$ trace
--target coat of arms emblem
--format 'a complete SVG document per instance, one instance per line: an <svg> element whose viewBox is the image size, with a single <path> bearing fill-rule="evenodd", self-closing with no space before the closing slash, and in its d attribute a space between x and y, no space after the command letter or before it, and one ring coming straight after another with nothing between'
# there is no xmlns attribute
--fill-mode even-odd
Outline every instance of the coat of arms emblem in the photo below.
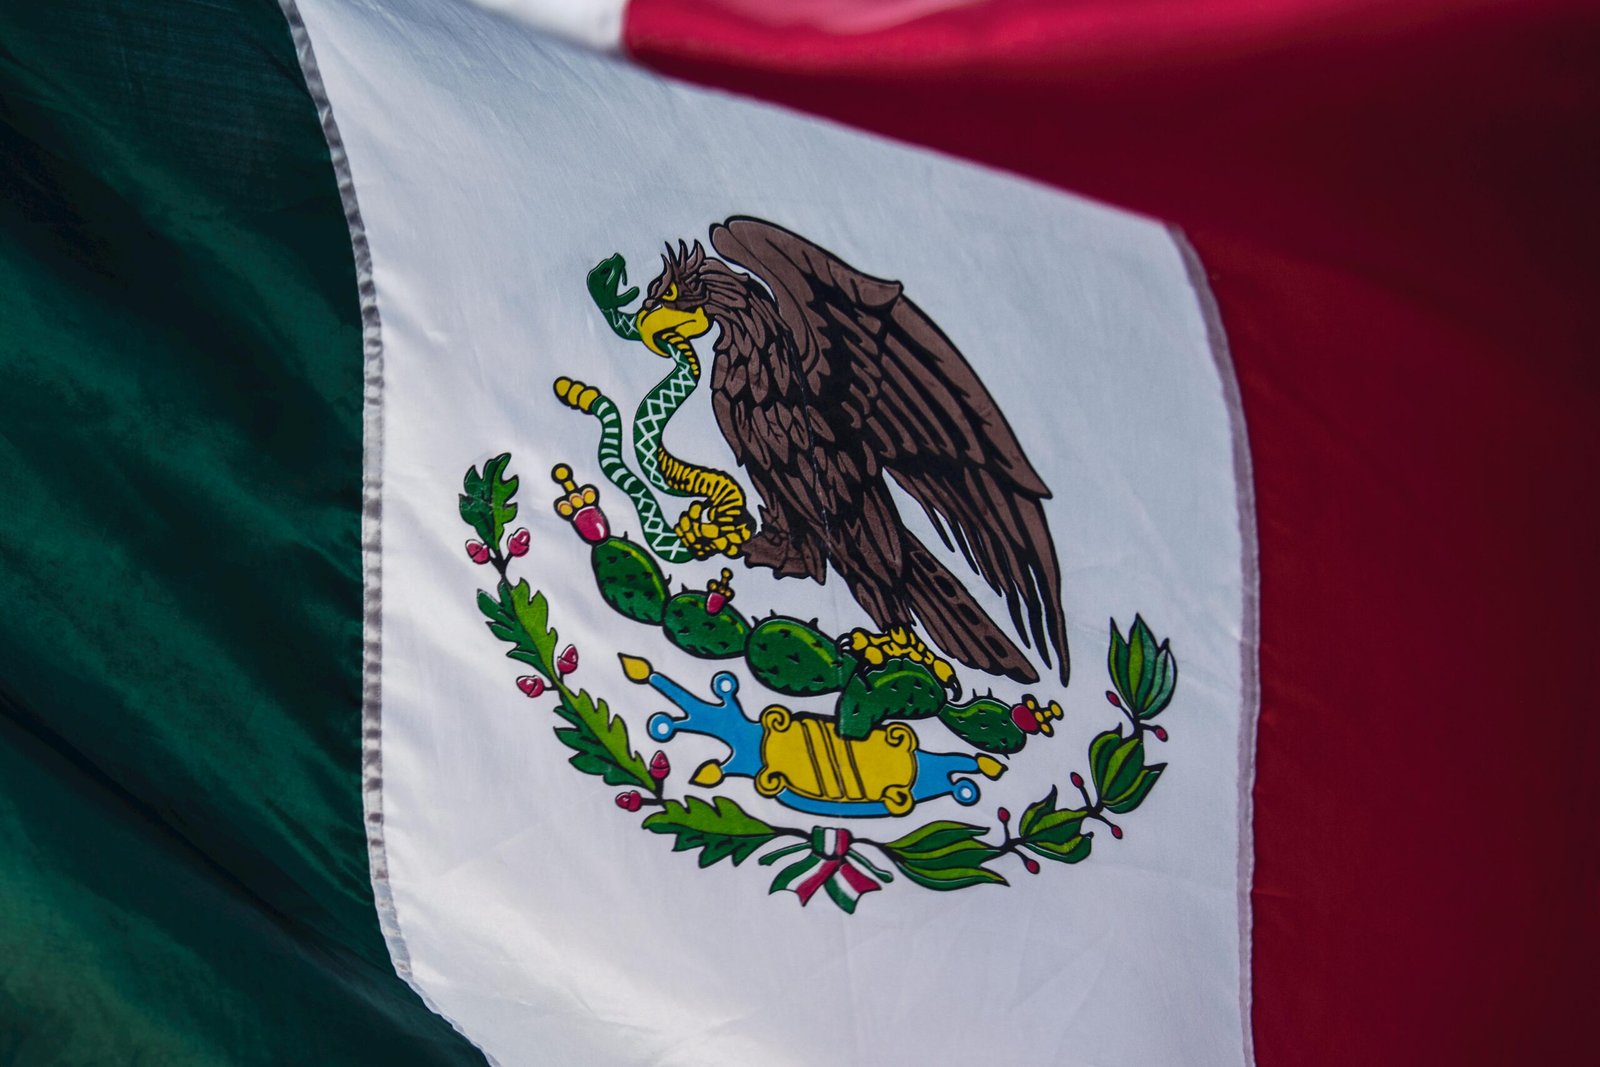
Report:
<svg viewBox="0 0 1600 1067"><path fill-rule="evenodd" d="M814 243L770 222L738 216L710 229L711 256L700 243L671 245L638 307L620 254L589 271L587 289L613 335L671 368L639 401L629 427L615 398L571 375L552 383L557 402L598 425L593 476L568 459L554 466L555 511L588 549L596 601L646 641L664 642L707 666L706 677L668 676L639 648L619 653L625 677L672 710L633 715L574 685L580 650L557 640L547 596L513 571L530 557L531 533L515 526L519 481L507 452L467 470L458 510L475 535L465 546L470 559L499 573L494 589L477 593L489 630L527 671L514 680L525 697L549 702L573 768L618 788L614 803L709 866L724 859L777 867L769 891L793 890L804 904L823 894L845 911L898 877L939 892L1007 882L1007 862L1038 875L1042 860L1072 865L1089 857L1098 828L1121 839L1120 818L1144 804L1167 765L1147 761L1146 739L1168 740L1157 718L1172 704L1178 672L1172 649L1137 614L1125 628L1112 618L1107 651L1109 727L1095 734L1081 766L1013 817L1003 806L987 821L961 818L1026 750L1053 736L1070 674L1060 566L1043 504L1051 496L983 382L945 334L894 282L865 275ZM749 605L735 594L740 566L787 579L841 582L873 626L842 628L784 613L782 604ZM710 366L711 410L739 470L736 475L669 452L663 436ZM669 748L681 733L715 738L727 752L675 777ZM915 535L901 517L891 483L922 510L943 543L943 558ZM665 566L716 567L699 588L672 587ZM765 807L753 812L723 788L747 779ZM1006 608L997 620L968 586L980 580ZM641 729L657 749L646 759L635 741ZM694 345L716 331L709 358ZM633 703L635 691L611 695L618 707ZM675 496L685 503L674 517L663 502ZM1051 668L1043 678L1024 647Z"/></svg>

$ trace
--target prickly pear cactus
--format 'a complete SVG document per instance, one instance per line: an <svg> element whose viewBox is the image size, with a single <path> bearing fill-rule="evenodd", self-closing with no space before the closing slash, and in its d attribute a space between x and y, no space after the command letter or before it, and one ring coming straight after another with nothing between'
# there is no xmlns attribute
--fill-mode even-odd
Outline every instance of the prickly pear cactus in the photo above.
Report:
<svg viewBox="0 0 1600 1067"><path fill-rule="evenodd" d="M851 676L838 701L839 734L846 739L858 740L866 737L872 729L888 718L918 719L937 715L946 703L946 690L925 667L902 658L894 658L875 670Z"/></svg>
<svg viewBox="0 0 1600 1067"><path fill-rule="evenodd" d="M762 684L780 693L797 696L810 696L840 690L855 671L855 659L840 651L832 639L814 627L791 618L774 615L757 625L751 635L746 650L747 662L752 672Z"/></svg>
<svg viewBox="0 0 1600 1067"><path fill-rule="evenodd" d="M734 607L723 605L713 614L708 609L706 592L686 591L675 595L667 602L661 624L666 635L675 645L697 658L719 659L737 657L744 653L751 631L748 621Z"/></svg>
<svg viewBox="0 0 1600 1067"><path fill-rule="evenodd" d="M726 582L713 582L707 591L685 590L671 596L659 566L644 546L613 536L593 546L592 563L599 590L607 605L632 620L659 627L674 645L698 659L731 659L743 656L753 676L765 687L788 696L812 697L839 693L834 706L841 738L860 741L885 721L936 717L960 738L982 751L1004 755L1021 751L1031 733L1047 730L1050 718L1061 714L1052 702L1053 713L1030 704L1007 705L989 695L958 704L948 703L951 694L925 665L899 656L872 668L815 626L786 616L772 616L754 625L728 602L733 593Z"/></svg>
<svg viewBox="0 0 1600 1067"><path fill-rule="evenodd" d="M964 740L984 751L1000 754L1009 754L1022 749L1028 737L1014 720L1013 708L990 696L983 696L960 705L946 705L939 715L940 721Z"/></svg>
<svg viewBox="0 0 1600 1067"><path fill-rule="evenodd" d="M613 537L596 544L592 550L591 561L599 591L608 605L623 615L635 621L655 625L663 623L668 591L665 580L659 568L644 548L622 538Z"/></svg>

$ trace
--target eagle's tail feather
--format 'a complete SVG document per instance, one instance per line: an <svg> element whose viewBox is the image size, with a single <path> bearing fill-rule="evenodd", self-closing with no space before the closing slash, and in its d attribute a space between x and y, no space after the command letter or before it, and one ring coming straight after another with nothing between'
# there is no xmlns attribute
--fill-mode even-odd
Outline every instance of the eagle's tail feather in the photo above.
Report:
<svg viewBox="0 0 1600 1067"><path fill-rule="evenodd" d="M969 666L988 673L1003 675L1023 684L1038 682L1037 671L1014 643L981 608L961 582L917 540L907 532L904 547L905 557L904 584L898 592L931 642L946 654Z"/></svg>

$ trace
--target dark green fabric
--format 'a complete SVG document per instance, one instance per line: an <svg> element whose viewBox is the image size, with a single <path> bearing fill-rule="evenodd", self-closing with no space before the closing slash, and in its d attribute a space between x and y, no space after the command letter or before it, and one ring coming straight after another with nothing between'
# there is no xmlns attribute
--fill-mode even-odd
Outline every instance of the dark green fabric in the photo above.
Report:
<svg viewBox="0 0 1600 1067"><path fill-rule="evenodd" d="M282 15L272 0L57 0L0 4L0 1064L391 1064L483 1062L393 975L371 902L360 801L360 614L361 342L352 258L331 165Z"/></svg>

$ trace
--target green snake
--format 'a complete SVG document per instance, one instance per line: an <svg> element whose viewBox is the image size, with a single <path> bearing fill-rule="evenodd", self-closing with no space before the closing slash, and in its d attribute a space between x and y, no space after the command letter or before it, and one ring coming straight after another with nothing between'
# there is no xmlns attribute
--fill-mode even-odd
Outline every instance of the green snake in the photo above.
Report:
<svg viewBox="0 0 1600 1067"><path fill-rule="evenodd" d="M739 543L749 532L743 491L730 475L720 470L692 465L671 455L661 443L666 426L698 385L700 365L689 341L669 331L655 338L673 353L673 369L641 399L634 418L634 454L649 484L630 471L622 455L622 419L615 403L595 387L562 376L554 384L555 394L566 405L595 417L602 431L596 454L604 477L631 499L641 523L644 538L651 551L668 563L679 563L716 554L737 556ZM615 303L595 299L612 331L624 340L641 341L635 321ZM650 487L669 495L702 498L676 528L668 523ZM687 541L683 534L701 519L724 535L735 533L731 543L713 544L705 537Z"/></svg>

